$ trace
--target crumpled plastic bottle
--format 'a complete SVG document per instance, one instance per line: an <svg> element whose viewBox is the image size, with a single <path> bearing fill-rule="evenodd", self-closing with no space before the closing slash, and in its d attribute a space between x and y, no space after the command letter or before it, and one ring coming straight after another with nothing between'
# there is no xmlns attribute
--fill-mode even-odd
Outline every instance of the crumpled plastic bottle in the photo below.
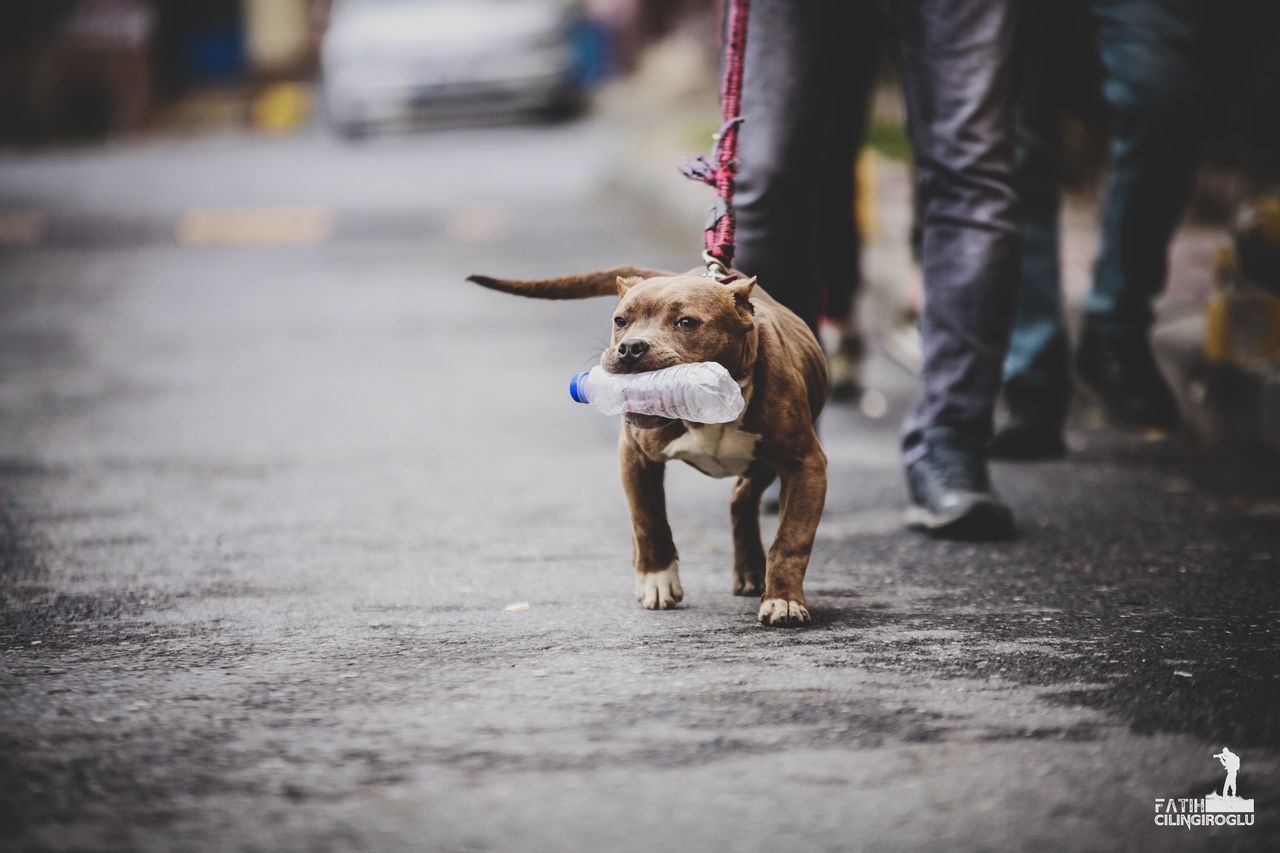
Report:
<svg viewBox="0 0 1280 853"><path fill-rule="evenodd" d="M709 424L732 422L740 416L746 404L740 386L723 366L714 362L696 362L676 365L658 370L640 373L618 374L606 372L601 365L576 375L570 381L570 395L575 402L586 404L607 416L627 412Z"/></svg>

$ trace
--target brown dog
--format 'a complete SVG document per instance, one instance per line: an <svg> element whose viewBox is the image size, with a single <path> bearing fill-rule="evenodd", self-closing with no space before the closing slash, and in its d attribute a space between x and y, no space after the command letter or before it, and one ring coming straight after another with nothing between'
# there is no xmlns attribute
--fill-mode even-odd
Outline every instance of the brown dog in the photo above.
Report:
<svg viewBox="0 0 1280 853"><path fill-rule="evenodd" d="M620 437L621 473L632 516L637 599L650 609L669 609L683 598L676 552L666 514L663 480L664 463L678 459L713 477L738 476L731 503L734 547L734 594L762 596L758 619L766 625L798 625L810 622L802 585L825 499L827 463L814 427L828 390L825 361L821 348L806 324L745 277L724 285L698 271L680 275L631 267L548 280L515 281L473 276L468 280L496 290L539 298L564 299L619 294L622 299L614 313L612 344L600 357L604 369L613 373L645 372L687 362L717 361L738 381L748 405L737 421L725 424L703 424L627 414ZM776 475L781 477L780 527L766 558L758 520L761 496Z"/></svg>

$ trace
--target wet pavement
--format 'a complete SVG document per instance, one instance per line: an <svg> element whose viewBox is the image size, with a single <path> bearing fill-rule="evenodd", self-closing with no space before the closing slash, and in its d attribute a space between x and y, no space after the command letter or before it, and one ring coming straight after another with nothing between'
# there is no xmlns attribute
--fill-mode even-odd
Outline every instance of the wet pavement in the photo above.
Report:
<svg viewBox="0 0 1280 853"><path fill-rule="evenodd" d="M933 542L900 529L903 490L894 434L913 381L885 358L872 361L870 382L889 402L883 418L840 407L823 416L832 487L806 585L815 622L807 631L758 628L753 602L731 596L728 484L672 467L667 487L687 598L680 610L646 613L631 600L630 531L615 462L616 422L570 404L564 385L608 340L609 302L525 302L464 284L468 272L534 276L623 263L688 267L700 239L609 188L621 140L601 122L546 128L466 129L344 146L315 132L272 141L237 135L0 157L0 207L21 225L0 256L0 848L27 850L280 850L1275 849L1280 843L1280 465L1258 457L1206 456L1181 443L1078 427L1068 461L996 468L997 485L1018 510L1021 538L998 546ZM1223 745L1242 756L1239 792L1257 803L1252 827L1157 828L1153 800L1221 790Z"/></svg>

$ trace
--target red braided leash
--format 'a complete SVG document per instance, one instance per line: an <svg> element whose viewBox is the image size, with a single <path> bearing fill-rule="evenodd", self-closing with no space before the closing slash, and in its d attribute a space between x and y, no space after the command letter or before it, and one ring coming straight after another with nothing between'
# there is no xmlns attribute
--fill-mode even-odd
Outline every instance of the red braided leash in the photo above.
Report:
<svg viewBox="0 0 1280 853"><path fill-rule="evenodd" d="M743 81L749 0L734 0L730 3L721 94L723 124L717 134L711 162L702 156L682 167L682 172L688 177L715 186L718 199L710 211L704 237L704 259L708 266L708 275L723 280L730 279L735 249L735 214L733 206L739 132L742 85Z"/></svg>

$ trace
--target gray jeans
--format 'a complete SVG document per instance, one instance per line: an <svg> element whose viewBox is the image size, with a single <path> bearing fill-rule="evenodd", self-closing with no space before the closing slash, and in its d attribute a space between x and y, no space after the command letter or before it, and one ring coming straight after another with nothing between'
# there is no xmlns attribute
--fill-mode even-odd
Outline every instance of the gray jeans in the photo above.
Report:
<svg viewBox="0 0 1280 853"><path fill-rule="evenodd" d="M909 132L916 160L925 298L921 323L924 351L923 389L903 429L907 463L918 457L925 428L946 425L988 437L1012 318L1021 236L1012 181L1013 160L1010 127L1013 0L898 0L889 4L900 40ZM877 38L876 0L752 0L749 25L740 149L736 267L759 278L768 291L816 326L824 288L844 277L857 278L857 238L848 215L852 200L851 166L865 126L866 94Z"/></svg>

